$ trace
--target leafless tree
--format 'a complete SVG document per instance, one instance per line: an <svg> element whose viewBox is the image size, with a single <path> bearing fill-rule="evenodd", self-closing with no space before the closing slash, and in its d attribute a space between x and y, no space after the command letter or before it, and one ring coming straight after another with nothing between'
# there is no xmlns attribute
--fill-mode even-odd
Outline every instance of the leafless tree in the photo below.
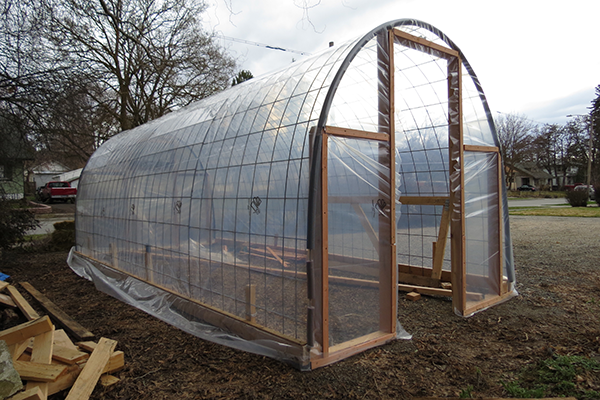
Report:
<svg viewBox="0 0 600 400"><path fill-rule="evenodd" d="M532 139L531 133L535 126L535 124L528 120L525 116L514 114L501 114L495 122L502 154L506 170L505 176L506 180L505 184L509 187L514 181L516 172L515 167L519 164L530 160L530 146Z"/></svg>
<svg viewBox="0 0 600 400"><path fill-rule="evenodd" d="M94 87L86 95L118 123L119 130L126 130L163 115L170 111L227 88L233 74L234 62L201 29L198 17L204 10L204 4L196 0L41 0L44 5L45 13L50 16L46 33L56 57L62 60L64 66L76 72L77 78L85 80L88 87Z"/></svg>

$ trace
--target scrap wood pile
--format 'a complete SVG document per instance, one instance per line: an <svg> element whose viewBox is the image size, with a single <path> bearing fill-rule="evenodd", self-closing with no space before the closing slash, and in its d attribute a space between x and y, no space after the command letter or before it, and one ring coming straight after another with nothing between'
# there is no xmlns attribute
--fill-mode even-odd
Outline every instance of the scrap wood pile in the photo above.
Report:
<svg viewBox="0 0 600 400"><path fill-rule="evenodd" d="M23 282L19 285L37 300L52 318L38 314L15 287L5 282L0 282L0 292L8 291L8 294L0 293L0 308L20 310L28 321L0 332L0 380L5 379L4 375L8 375L6 363L12 363L13 373L18 375L7 393L1 392L5 381L0 382L0 399L7 398L13 400L36 399L45 399L49 396L59 392L68 390L67 400L88 399L99 381L105 387L116 383L120 380L111 374L124 368L124 352L114 350L118 342L103 337L97 342L92 341L94 334L85 329L27 282ZM63 329L56 329L51 320L60 325ZM71 337L75 339L76 343L72 342Z"/></svg>

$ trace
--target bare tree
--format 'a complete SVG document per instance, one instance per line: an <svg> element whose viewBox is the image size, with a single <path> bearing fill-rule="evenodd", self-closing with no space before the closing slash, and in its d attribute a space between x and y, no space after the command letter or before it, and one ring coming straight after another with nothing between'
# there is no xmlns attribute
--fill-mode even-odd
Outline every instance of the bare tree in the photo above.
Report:
<svg viewBox="0 0 600 400"><path fill-rule="evenodd" d="M506 180L505 184L509 187L514 181L516 172L515 168L520 163L531 160L530 145L532 141L531 133L535 125L524 116L515 114L501 114L495 121L502 154L506 170L505 178Z"/></svg>
<svg viewBox="0 0 600 400"><path fill-rule="evenodd" d="M90 99L117 122L120 130L126 130L163 115L190 102L206 97L227 87L233 74L234 62L213 41L211 37L202 32L197 18L204 11L205 5L197 0L42 0L45 12L50 17L46 32L56 58L62 60L64 66L86 82L86 86L95 88L87 93Z"/></svg>

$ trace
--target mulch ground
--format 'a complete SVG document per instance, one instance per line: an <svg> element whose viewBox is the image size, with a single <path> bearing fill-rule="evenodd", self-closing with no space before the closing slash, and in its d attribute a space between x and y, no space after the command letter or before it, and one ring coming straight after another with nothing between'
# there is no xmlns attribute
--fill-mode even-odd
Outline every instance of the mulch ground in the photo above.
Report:
<svg viewBox="0 0 600 400"><path fill-rule="evenodd" d="M126 368L116 374L122 381L108 388L96 387L91 399L304 399L327 398L352 399L409 399L415 396L456 397L470 387L474 396L499 397L508 396L501 383L516 379L523 369L555 355L578 355L600 359L600 274L600 241L597 236L600 222L596 219L543 217L511 217L519 296L467 319L455 316L449 300L424 296L418 302L406 301L401 292L398 318L406 330L413 335L413 340L398 340L313 372L300 372L275 360L235 350L198 339L97 291L92 283L76 276L66 264L67 252L41 253L5 253L0 269L16 283L28 281L68 314L99 337L104 336L119 341L117 349L125 352ZM600 375L596 372L577 384L587 389L600 390ZM21 322L2 318L0 329ZM67 395L61 392L51 398L62 399ZM24 295L36 309L38 303Z"/></svg>

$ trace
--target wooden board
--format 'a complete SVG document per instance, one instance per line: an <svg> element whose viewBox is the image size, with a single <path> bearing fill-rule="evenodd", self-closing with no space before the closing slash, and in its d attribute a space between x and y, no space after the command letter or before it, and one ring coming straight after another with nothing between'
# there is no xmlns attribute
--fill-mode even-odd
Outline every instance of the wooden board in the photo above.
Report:
<svg viewBox="0 0 600 400"><path fill-rule="evenodd" d="M0 291L4 289L9 286L9 283L4 281L0 281Z"/></svg>
<svg viewBox="0 0 600 400"><path fill-rule="evenodd" d="M31 357L31 362L50 364L52 360L54 325L51 330L36 336L35 335ZM39 387L43 395L41 399L46 399L48 395L48 382L41 382L29 381L26 386L26 390L34 389L35 387Z"/></svg>
<svg viewBox="0 0 600 400"><path fill-rule="evenodd" d="M52 330L53 326L48 316L45 316L33 321L28 322L0 332L0 340L4 340L8 346L9 345L22 342L30 338Z"/></svg>
<svg viewBox="0 0 600 400"><path fill-rule="evenodd" d="M53 359L69 365L77 363L81 361L89 358L89 354L63 346L54 346L53 355Z"/></svg>
<svg viewBox="0 0 600 400"><path fill-rule="evenodd" d="M56 322L62 326L78 340L83 340L93 338L95 335L86 329L65 313L45 296L34 288L33 286L26 282L22 282L20 285L32 296L37 300L40 304L51 316Z"/></svg>
<svg viewBox="0 0 600 400"><path fill-rule="evenodd" d="M28 361L16 361L12 364L23 380L31 380L43 382L52 382L57 380L67 369L67 365L60 365L40 363Z"/></svg>
<svg viewBox="0 0 600 400"><path fill-rule="evenodd" d="M29 321L35 320L41 317L37 313L14 286L10 285L7 288L7 289L11 297L18 307Z"/></svg>
<svg viewBox="0 0 600 400"><path fill-rule="evenodd" d="M121 380L120 379L114 376L110 375L102 375L100 379L100 383L102 386L107 387L117 383Z"/></svg>
<svg viewBox="0 0 600 400"><path fill-rule="evenodd" d="M33 342L33 338L29 338L22 342L13 344L14 345L9 346L9 351L12 357L13 362L14 361L18 360L28 347L32 346Z"/></svg>
<svg viewBox="0 0 600 400"><path fill-rule="evenodd" d="M12 397L10 397L10 400L41 400L45 397L44 396L41 390L37 387L18 393Z"/></svg>
<svg viewBox="0 0 600 400"><path fill-rule="evenodd" d="M101 338L98 344L68 394L65 400L81 400L89 398L104 369L109 361L110 357L114 350L118 342L105 338Z"/></svg>
<svg viewBox="0 0 600 400"><path fill-rule="evenodd" d="M0 304L1 304L7 307L13 308L17 308L17 306L16 304L10 296L4 294L0 294Z"/></svg>
<svg viewBox="0 0 600 400"><path fill-rule="evenodd" d="M60 330L55 330L54 341L54 345L56 346L60 346L71 349L72 350L79 350L78 348L71 340L63 329L58 329Z"/></svg>
<svg viewBox="0 0 600 400"><path fill-rule="evenodd" d="M71 387L74 383L81 372L84 366L77 364L73 365L67 366L66 372L54 382L48 383L48 395L52 395L56 393L67 389Z"/></svg>

